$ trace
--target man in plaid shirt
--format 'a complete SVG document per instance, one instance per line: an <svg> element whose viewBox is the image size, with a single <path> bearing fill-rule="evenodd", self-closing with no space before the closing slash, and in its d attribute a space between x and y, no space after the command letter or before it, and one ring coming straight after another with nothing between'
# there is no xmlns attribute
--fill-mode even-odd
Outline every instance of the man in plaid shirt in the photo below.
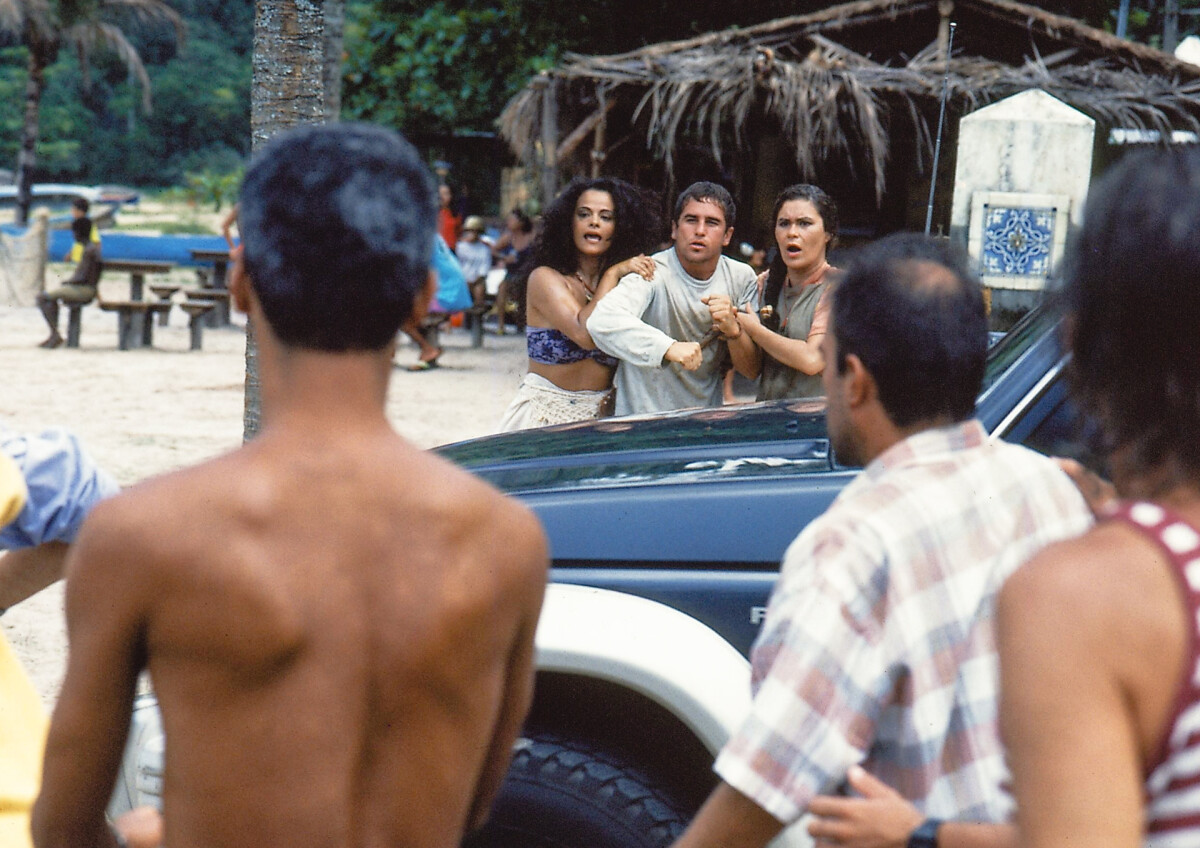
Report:
<svg viewBox="0 0 1200 848"><path fill-rule="evenodd" d="M882 240L863 253L834 291L830 331L823 341L829 434L840 462L865 465L863 473L789 546L752 659L754 699L750 714L717 758L715 769L722 780L678 845L683 846L761 846L808 811L816 814L808 829L831 844L846 836L844 809L823 806L848 777L860 789L872 772L914 804L890 806L898 820L873 823L881 845L946 846L968 839L1004 840L1012 834L1002 825L981 830L978 823L1004 823L1012 811L997 726L997 673L993 623L994 597L1007 575L1044 545L1085 531L1092 517L1078 490L1052 461L1021 447L990 440L973 414L986 360L986 317L981 291L957 255L928 238L901 235Z"/></svg>

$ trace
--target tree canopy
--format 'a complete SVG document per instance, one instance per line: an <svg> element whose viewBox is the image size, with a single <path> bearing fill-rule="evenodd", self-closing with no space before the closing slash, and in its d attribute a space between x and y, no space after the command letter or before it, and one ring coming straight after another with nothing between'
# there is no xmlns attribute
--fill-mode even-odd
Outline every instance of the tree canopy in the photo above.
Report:
<svg viewBox="0 0 1200 848"><path fill-rule="evenodd" d="M239 168L249 149L249 97L253 2L244 0L168 0L186 21L188 39L178 50L165 29L143 25L133 14L121 26L143 59L151 82L152 110L148 115L141 110L141 88L115 56L94 53L86 86L79 63L70 51L62 51L47 71L47 82L42 106L35 177L39 181L117 182L138 185L181 184L186 173L206 170L227 171ZM25 47L11 46L0 50L0 96L0 120L0 167L12 167L20 140L27 55Z"/></svg>

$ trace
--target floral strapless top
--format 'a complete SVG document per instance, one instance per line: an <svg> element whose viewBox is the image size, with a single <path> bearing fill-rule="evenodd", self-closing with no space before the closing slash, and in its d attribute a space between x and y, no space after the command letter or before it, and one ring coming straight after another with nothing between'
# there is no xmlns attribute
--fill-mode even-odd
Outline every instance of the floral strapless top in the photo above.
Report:
<svg viewBox="0 0 1200 848"><path fill-rule="evenodd" d="M615 367L619 361L598 349L590 350L582 348L563 333L555 329L526 326L526 330L528 358L535 362L553 365L574 363L589 358L606 367Z"/></svg>

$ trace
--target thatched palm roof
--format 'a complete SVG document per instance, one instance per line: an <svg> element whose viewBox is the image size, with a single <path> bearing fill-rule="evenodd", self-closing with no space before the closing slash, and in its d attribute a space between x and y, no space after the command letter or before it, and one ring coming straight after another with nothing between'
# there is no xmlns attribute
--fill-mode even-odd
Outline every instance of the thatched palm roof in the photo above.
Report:
<svg viewBox="0 0 1200 848"><path fill-rule="evenodd" d="M928 151L931 120L945 79L951 108L960 114L1023 90L1038 87L1097 119L1100 126L1200 130L1200 69L1162 52L1027 5L1001 0L860 0L811 14L789 17L741 29L731 29L610 56L569 55L560 66L534 80L508 103L499 121L502 134L525 162L538 161L548 96L558 128L575 130L559 142L553 166L569 165L582 140L620 103L632 131L670 168L679 142L705 140L719 163L731 146L742 147L751 116L773 118L794 150L800 172L812 177L819 163L835 154L868 164L881 195L891 133L905 120ZM957 22L952 58L945 63L947 19Z"/></svg>

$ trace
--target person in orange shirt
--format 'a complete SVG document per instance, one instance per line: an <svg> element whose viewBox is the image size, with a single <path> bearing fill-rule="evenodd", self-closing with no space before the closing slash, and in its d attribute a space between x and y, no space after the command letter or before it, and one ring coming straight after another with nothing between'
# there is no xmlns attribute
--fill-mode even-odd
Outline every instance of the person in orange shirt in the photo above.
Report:
<svg viewBox="0 0 1200 848"><path fill-rule="evenodd" d="M439 205L437 226L439 233L447 245L452 249L458 242L462 232L463 217L455 212L452 205L454 197L451 187L444 182L438 185L438 195Z"/></svg>

